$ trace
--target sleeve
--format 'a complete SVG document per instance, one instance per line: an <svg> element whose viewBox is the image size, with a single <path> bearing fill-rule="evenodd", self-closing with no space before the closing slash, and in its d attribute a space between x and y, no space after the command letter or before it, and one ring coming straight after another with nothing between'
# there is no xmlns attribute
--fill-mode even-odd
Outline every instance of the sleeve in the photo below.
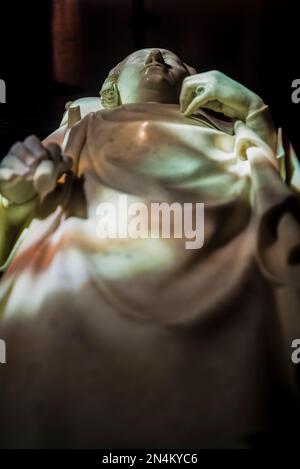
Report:
<svg viewBox="0 0 300 469"><path fill-rule="evenodd" d="M8 266L18 248L23 240L27 230L27 227L32 219L37 203L36 198L22 205L16 205L8 201L4 196L0 194L0 272L4 272Z"/></svg>
<svg viewBox="0 0 300 469"><path fill-rule="evenodd" d="M296 154L292 145L289 141L287 137L283 132L281 128L279 128L277 135L276 155L279 162L280 168L280 173L283 181L293 190L300 193L300 165L299 160Z"/></svg>
<svg viewBox="0 0 300 469"><path fill-rule="evenodd" d="M296 192L300 192L300 163L292 145L280 127L277 131L274 126L269 108L267 105L263 105L261 108L249 114L245 122L246 128L251 129L248 136L244 126L243 128L243 139L238 138L239 142L251 141L252 144L256 140L260 143L256 146L264 146L264 148L273 162L274 166L278 168L280 174L282 179L290 188ZM235 130L237 130L237 125L241 127L241 123L239 120L236 124ZM241 136L241 132L237 134Z"/></svg>
<svg viewBox="0 0 300 469"><path fill-rule="evenodd" d="M277 150L276 149L277 135L276 130L274 126L269 106L263 105L262 107L255 111L249 114L246 119L246 125L253 131L266 143L270 146L273 151Z"/></svg>
<svg viewBox="0 0 300 469"><path fill-rule="evenodd" d="M251 202L254 216L257 224L256 237L256 258L261 271L268 280L277 285L300 288L300 186L299 182L300 174L300 166L296 155L291 145L282 133L281 129L277 131L275 150L271 148L260 135L240 120L235 124L236 146L235 151L240 158L248 160L250 166L251 186L252 195Z"/></svg>
<svg viewBox="0 0 300 469"><path fill-rule="evenodd" d="M280 173L270 162L261 148L249 148L247 153L251 168L251 174L254 196L254 209L257 221L257 260L262 272L267 279L278 286L287 286L299 289L300 285L300 193L291 188L287 181L283 181Z"/></svg>

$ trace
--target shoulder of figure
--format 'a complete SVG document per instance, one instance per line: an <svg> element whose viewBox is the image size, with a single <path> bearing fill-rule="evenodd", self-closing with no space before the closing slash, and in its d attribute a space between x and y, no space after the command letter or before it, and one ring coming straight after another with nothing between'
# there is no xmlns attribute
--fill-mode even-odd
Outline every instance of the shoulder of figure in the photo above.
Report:
<svg viewBox="0 0 300 469"><path fill-rule="evenodd" d="M60 124L60 127L65 125L69 119L69 114L75 112L75 108L81 119L92 112L96 112L103 109L101 102L99 97L86 97L84 98L80 98L70 102L66 103L65 107L66 111L65 112L62 120Z"/></svg>

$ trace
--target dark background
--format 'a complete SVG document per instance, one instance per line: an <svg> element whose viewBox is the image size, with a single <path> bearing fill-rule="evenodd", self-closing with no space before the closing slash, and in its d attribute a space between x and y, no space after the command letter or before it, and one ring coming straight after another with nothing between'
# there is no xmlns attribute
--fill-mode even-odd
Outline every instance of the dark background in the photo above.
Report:
<svg viewBox="0 0 300 469"><path fill-rule="evenodd" d="M170 49L178 54L199 72L211 69L218 69L244 84L260 95L271 108L276 125L283 126L299 154L300 150L300 138L298 127L300 104L293 104L291 100L291 82L296 78L300 78L300 61L297 50L300 34L300 28L296 8L297 2L265 0L188 0L181 1L143 0L59 0L1 1L0 54L0 77L7 82L7 104L0 104L0 159L14 142L34 132L42 139L57 127L64 111L64 104L69 100L84 96L96 96L107 73L117 62L136 49L144 47L161 47Z"/></svg>

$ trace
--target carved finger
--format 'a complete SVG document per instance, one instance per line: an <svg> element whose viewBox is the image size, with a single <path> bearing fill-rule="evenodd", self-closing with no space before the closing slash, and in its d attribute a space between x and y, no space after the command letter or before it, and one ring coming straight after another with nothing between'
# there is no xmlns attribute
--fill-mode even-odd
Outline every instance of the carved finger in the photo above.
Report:
<svg viewBox="0 0 300 469"><path fill-rule="evenodd" d="M35 135L31 135L24 140L24 144L25 146L32 154L38 161L49 158L48 157L47 152L45 148L41 143L39 139Z"/></svg>
<svg viewBox="0 0 300 469"><path fill-rule="evenodd" d="M3 182L9 182L13 180L16 176L13 170L9 168L5 167L0 167L0 181Z"/></svg>
<svg viewBox="0 0 300 469"><path fill-rule="evenodd" d="M10 169L17 176L24 176L28 174L30 172L30 168L17 156L13 154L7 154L1 163L1 167Z"/></svg>
<svg viewBox="0 0 300 469"><path fill-rule="evenodd" d="M41 196L43 198L49 193L55 189L58 175L58 168L56 168L54 162L49 159L48 160L44 160L40 162L35 172L33 179L33 184L36 190Z"/></svg>
<svg viewBox="0 0 300 469"><path fill-rule="evenodd" d="M195 111L204 106L210 101L214 99L216 99L206 92L202 95L198 96L192 100L192 101L187 108L184 113L184 115L188 116L193 114Z"/></svg>
<svg viewBox="0 0 300 469"><path fill-rule="evenodd" d="M16 142L11 148L9 152L10 153L15 155L25 163L26 165L30 167L35 162L36 158L28 150L25 145L21 142Z"/></svg>
<svg viewBox="0 0 300 469"><path fill-rule="evenodd" d="M194 85L191 83L187 81L188 82L183 82L179 100L180 102L180 110L183 114L190 103L193 98L194 92Z"/></svg>

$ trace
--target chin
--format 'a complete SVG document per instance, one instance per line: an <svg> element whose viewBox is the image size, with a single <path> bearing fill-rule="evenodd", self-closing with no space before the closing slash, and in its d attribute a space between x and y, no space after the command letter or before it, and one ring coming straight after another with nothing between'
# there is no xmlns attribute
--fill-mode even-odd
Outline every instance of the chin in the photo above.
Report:
<svg viewBox="0 0 300 469"><path fill-rule="evenodd" d="M170 94L174 88L172 81L169 76L158 74L154 74L150 77L147 77L145 81L144 79L143 86L143 87L147 93L147 91L151 92L153 91L157 92L157 91Z"/></svg>
<svg viewBox="0 0 300 469"><path fill-rule="evenodd" d="M178 103L179 95L175 92L176 86L174 86L174 81L170 75L159 69L152 69L151 73L147 73L143 78L140 84L139 95L139 102L149 102L149 101L161 103Z"/></svg>
<svg viewBox="0 0 300 469"><path fill-rule="evenodd" d="M165 84L170 87L171 85L171 78L168 74L164 73L162 73L159 71L152 71L152 73L145 76L145 79L142 81L145 83L149 86L149 85L153 84L153 86L157 85L157 83L160 83Z"/></svg>

